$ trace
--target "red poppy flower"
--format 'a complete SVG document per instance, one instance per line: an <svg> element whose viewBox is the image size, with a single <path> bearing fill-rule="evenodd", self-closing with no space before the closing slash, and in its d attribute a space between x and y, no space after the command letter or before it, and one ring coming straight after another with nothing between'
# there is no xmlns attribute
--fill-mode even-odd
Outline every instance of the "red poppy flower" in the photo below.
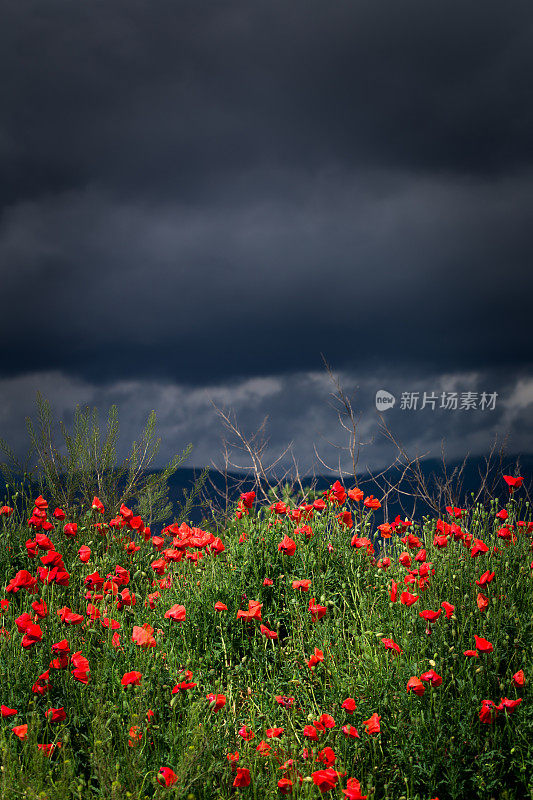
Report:
<svg viewBox="0 0 533 800"><path fill-rule="evenodd" d="M256 496L256 493L253 491L252 491L241 494L240 499L244 508L251 509Z"/></svg>
<svg viewBox="0 0 533 800"><path fill-rule="evenodd" d="M325 728L335 728L335 720L331 715L326 713L322 713L319 719L313 723L316 727L318 723Z"/></svg>
<svg viewBox="0 0 533 800"><path fill-rule="evenodd" d="M512 700L508 698L502 698L499 705L496 707L500 710L504 710L510 714L521 704L523 698L519 698L515 700Z"/></svg>
<svg viewBox="0 0 533 800"><path fill-rule="evenodd" d="M474 557L481 553L485 553L488 552L489 548L481 539L473 538L473 544L471 550L471 557Z"/></svg>
<svg viewBox="0 0 533 800"><path fill-rule="evenodd" d="M358 732L353 726L349 725L342 726L342 730L345 736L349 738L360 738Z"/></svg>
<svg viewBox="0 0 533 800"><path fill-rule="evenodd" d="M132 642L135 642L138 646L143 648L154 647L157 645L153 635L154 629L147 623L145 623L141 626L134 626L132 634Z"/></svg>
<svg viewBox="0 0 533 800"><path fill-rule="evenodd" d="M515 489L520 488L523 482L524 478L522 477L516 477L505 475L503 475L503 480L507 483L510 493L514 492Z"/></svg>
<svg viewBox="0 0 533 800"><path fill-rule="evenodd" d="M391 533L392 529L390 524L386 523L377 526L377 528L380 532L380 534L384 539L389 538L391 538Z"/></svg>
<svg viewBox="0 0 533 800"><path fill-rule="evenodd" d="M81 624L84 620L83 615L73 612L69 607L64 607L56 611L61 621L66 624Z"/></svg>
<svg viewBox="0 0 533 800"><path fill-rule="evenodd" d="M253 600L249 600L248 607L248 611L240 610L237 613L237 619L243 618L248 620L255 619L261 621L261 609L263 604L258 601Z"/></svg>
<svg viewBox="0 0 533 800"><path fill-rule="evenodd" d="M318 741L318 734L317 730L314 726L310 725L306 725L303 730L303 736L310 739L314 741Z"/></svg>
<svg viewBox="0 0 533 800"><path fill-rule="evenodd" d="M391 589L389 594L391 602L396 602L397 600L398 589L398 585L393 579Z"/></svg>
<svg viewBox="0 0 533 800"><path fill-rule="evenodd" d="M269 629L266 625L261 624L260 627L260 632L268 638L268 639L273 640L277 640L278 638L278 633Z"/></svg>
<svg viewBox="0 0 533 800"><path fill-rule="evenodd" d="M246 726L242 726L239 730L238 733L245 741L249 741L255 738L255 734L251 729L247 729Z"/></svg>
<svg viewBox="0 0 533 800"><path fill-rule="evenodd" d="M300 589L303 591L308 591L310 587L311 583L311 580L307 579L302 579L304 580L296 580L292 582L292 588L295 589Z"/></svg>
<svg viewBox="0 0 533 800"><path fill-rule="evenodd" d="M357 707L354 699L352 698L348 698L343 702L341 707L345 709L349 714L352 714Z"/></svg>
<svg viewBox="0 0 533 800"><path fill-rule="evenodd" d="M360 782L354 778L349 778L347 782L347 789L342 790L345 796L349 800L367 800L368 795L362 795L361 792Z"/></svg>
<svg viewBox="0 0 533 800"><path fill-rule="evenodd" d="M328 746L319 751L317 755L317 761L324 764L328 767L332 766L336 760L336 755L333 749Z"/></svg>
<svg viewBox="0 0 533 800"><path fill-rule="evenodd" d="M489 653L493 651L493 645L487 640L474 634L474 638L476 643L476 647L479 651Z"/></svg>
<svg viewBox="0 0 533 800"><path fill-rule="evenodd" d="M422 696L425 692L425 687L417 676L413 676L408 680L407 685L407 692L412 691L418 696Z"/></svg>
<svg viewBox="0 0 533 800"><path fill-rule="evenodd" d="M78 551L78 555L80 559L83 563L87 563L89 560L91 556L91 551L89 547L85 545L82 545Z"/></svg>
<svg viewBox="0 0 533 800"><path fill-rule="evenodd" d="M280 738L281 736L284 732L284 728L278 727L274 727L276 728L270 728L266 730L266 734L267 738Z"/></svg>
<svg viewBox="0 0 533 800"><path fill-rule="evenodd" d="M178 777L173 770L167 767L161 767L158 774L157 779L158 783L163 784L168 788L175 784L178 779Z"/></svg>
<svg viewBox="0 0 533 800"><path fill-rule="evenodd" d="M282 696L275 696L275 698L276 702L286 708L289 708L293 706L294 702L294 697Z"/></svg>
<svg viewBox="0 0 533 800"><path fill-rule="evenodd" d="M347 510L340 513L336 518L341 526L347 527L349 529L353 528L354 523L353 522L352 513Z"/></svg>
<svg viewBox="0 0 533 800"><path fill-rule="evenodd" d="M6 505L5 505L0 508L0 516L10 516L13 512L13 508L10 507Z"/></svg>
<svg viewBox="0 0 533 800"><path fill-rule="evenodd" d="M372 495L371 495L365 499L363 503L364 506L370 509L375 510L381 508L381 504L379 500Z"/></svg>
<svg viewBox="0 0 533 800"><path fill-rule="evenodd" d="M312 621L313 622L322 618L327 612L327 607L316 604L314 596L309 602L309 609L311 613Z"/></svg>
<svg viewBox="0 0 533 800"><path fill-rule="evenodd" d="M446 618L449 619L452 615L455 609L455 606L445 601L441 604L441 605L443 609L444 609L446 614Z"/></svg>
<svg viewBox="0 0 533 800"><path fill-rule="evenodd" d="M121 684L124 686L133 685L140 685L142 677L141 673L137 671L130 671L132 672L125 673L121 680Z"/></svg>
<svg viewBox="0 0 533 800"><path fill-rule="evenodd" d="M278 545L278 551L284 552L287 556L293 556L296 550L296 542L285 535L282 541Z"/></svg>
<svg viewBox="0 0 533 800"><path fill-rule="evenodd" d="M399 557L399 562L403 567L407 568L411 567L411 563L412 563L410 555L406 552L402 552Z"/></svg>
<svg viewBox="0 0 533 800"><path fill-rule="evenodd" d="M32 618L30 614L24 611L20 616L16 618L15 623L20 633L24 633L30 624L32 624Z"/></svg>
<svg viewBox="0 0 533 800"><path fill-rule="evenodd" d="M121 626L119 622L115 620L111 619L107 617L105 617L100 620L103 627L105 628L109 628L112 630L119 630Z"/></svg>
<svg viewBox="0 0 533 800"><path fill-rule="evenodd" d="M364 495L363 491L356 487L352 489L348 490L348 497L355 502L359 502L363 499Z"/></svg>
<svg viewBox="0 0 533 800"><path fill-rule="evenodd" d="M0 705L0 716L3 718L8 718L17 714L18 714L18 710L14 709L12 709L4 705Z"/></svg>
<svg viewBox="0 0 533 800"><path fill-rule="evenodd" d="M215 610L220 612L223 611L227 611L228 607L223 603L219 601L217 602L216 602L214 606Z"/></svg>
<svg viewBox="0 0 533 800"><path fill-rule="evenodd" d="M481 709L479 713L479 718L482 723L491 725L498 713L498 710L493 701L488 699L482 701L482 705Z"/></svg>
<svg viewBox="0 0 533 800"><path fill-rule="evenodd" d="M23 648L28 648L32 646L37 642L41 641L42 637L42 631L39 625L35 624L29 624L26 629L21 643Z"/></svg>
<svg viewBox="0 0 533 800"><path fill-rule="evenodd" d="M402 543L406 544L410 550L416 549L423 548L423 543L415 534L411 533L405 537L401 539Z"/></svg>
<svg viewBox="0 0 533 800"><path fill-rule="evenodd" d="M94 496L91 506L91 509L96 510L100 513L103 514L104 512L104 508L103 504L98 497Z"/></svg>
<svg viewBox="0 0 533 800"><path fill-rule="evenodd" d="M387 650L392 649L399 653L399 654L403 653L403 651L392 639L388 638L382 638L381 640Z"/></svg>
<svg viewBox="0 0 533 800"><path fill-rule="evenodd" d="M489 600L486 596L481 593L478 593L476 601L477 603L478 608L481 612L485 611L489 604Z"/></svg>
<svg viewBox="0 0 533 800"><path fill-rule="evenodd" d="M491 583L495 576L495 572L491 572L487 570L487 571L482 574L478 580L476 580L476 584L481 587L487 584Z"/></svg>
<svg viewBox="0 0 533 800"><path fill-rule="evenodd" d="M367 537L362 537L355 535L350 542L351 546L360 549L365 548L368 554L372 555L374 553L374 549L371 540ZM331 552L332 548L330 544L327 549Z"/></svg>
<svg viewBox="0 0 533 800"><path fill-rule="evenodd" d="M436 673L432 668L431 670L425 672L420 676L420 680L431 683L432 686L437 687L442 684L442 677Z"/></svg>
<svg viewBox="0 0 533 800"><path fill-rule="evenodd" d="M514 674L512 678L515 685L515 686L520 687L524 686L525 682L525 677L524 672L525 671L521 670Z"/></svg>
<svg viewBox="0 0 533 800"><path fill-rule="evenodd" d="M245 787L249 785L251 780L250 769L238 767L236 776L233 782L233 787Z"/></svg>
<svg viewBox="0 0 533 800"><path fill-rule="evenodd" d="M307 663L309 668L311 669L319 663L324 661L324 655L322 651L315 647L314 652Z"/></svg>
<svg viewBox="0 0 533 800"><path fill-rule="evenodd" d="M73 670L72 669L71 673L74 679L84 685L87 685L90 677L90 672L77 668Z"/></svg>
<svg viewBox="0 0 533 800"><path fill-rule="evenodd" d="M319 789L322 794L333 789L337 784L340 773L331 768L323 770L319 770L312 773L313 782Z"/></svg>
<svg viewBox="0 0 533 800"><path fill-rule="evenodd" d="M419 616L423 618L426 622L433 623L439 618L442 613L442 608L437 611L426 610L419 612Z"/></svg>
<svg viewBox="0 0 533 800"><path fill-rule="evenodd" d="M139 743L142 738L142 733L139 726L134 725L130 727L129 732L129 741L128 743L130 747L135 747Z"/></svg>
<svg viewBox="0 0 533 800"><path fill-rule="evenodd" d="M52 644L51 648L53 652L58 653L69 653L70 649L68 641L64 639L57 643Z"/></svg>
<svg viewBox="0 0 533 800"><path fill-rule="evenodd" d="M37 533L35 537L35 541L37 545L40 549L47 550L54 549L53 543L48 536L42 533Z"/></svg>
<svg viewBox="0 0 533 800"><path fill-rule="evenodd" d="M414 595L404 590L400 596L400 602L408 607L415 603L419 598L419 596Z"/></svg>
<svg viewBox="0 0 533 800"><path fill-rule="evenodd" d="M363 721L363 725L365 723L367 735L368 734L380 733L380 722L381 718L376 712L367 720Z"/></svg>
<svg viewBox="0 0 533 800"><path fill-rule="evenodd" d="M450 506L446 506L446 509L447 513L456 518L460 518L463 515L464 511L463 509Z"/></svg>
<svg viewBox="0 0 533 800"><path fill-rule="evenodd" d="M211 693L207 695L207 700L213 705L213 709L215 713L225 706L226 702L226 697L222 694L217 694Z"/></svg>
<svg viewBox="0 0 533 800"><path fill-rule="evenodd" d="M286 778L280 778L277 783L278 788L281 794L285 795L292 794L293 787L293 783L290 779Z"/></svg>
<svg viewBox="0 0 533 800"><path fill-rule="evenodd" d="M21 724L23 725L16 726L12 728L12 732L18 737L22 740L26 739L27 735L28 728L28 724Z"/></svg>
<svg viewBox="0 0 533 800"><path fill-rule="evenodd" d="M56 708L51 707L45 712L45 716L48 722L52 723L66 720L66 713L64 707Z"/></svg>
<svg viewBox="0 0 533 800"><path fill-rule="evenodd" d="M331 492L329 493L334 495L337 502L342 505L346 499L347 495L344 487L338 479L331 487Z"/></svg>
<svg viewBox="0 0 533 800"><path fill-rule="evenodd" d="M210 550L215 556L225 551L225 547L222 541L218 536L213 541L209 546Z"/></svg>
<svg viewBox="0 0 533 800"><path fill-rule="evenodd" d="M46 602L43 600L38 601L34 601L32 604L32 608L37 616L41 619L44 619L48 614L48 610Z"/></svg>
<svg viewBox="0 0 533 800"><path fill-rule="evenodd" d="M87 606L86 613L88 617L92 620L94 620L100 618L101 614L100 609L96 606L92 605L94 604L89 603Z"/></svg>
<svg viewBox="0 0 533 800"><path fill-rule="evenodd" d="M466 650L465 652L464 650L464 655L468 657L472 657L479 658L479 652L478 654L477 650Z"/></svg>
<svg viewBox="0 0 533 800"><path fill-rule="evenodd" d="M30 593L35 593L37 590L37 578L33 577L27 570L19 570L10 582L10 586L17 590L24 588ZM5 591L11 591L8 586Z"/></svg>
<svg viewBox="0 0 533 800"><path fill-rule="evenodd" d="M185 691L196 687L197 683L192 682L188 681L182 681L174 686L172 690L172 694L176 694L181 691ZM192 678L192 672L187 671L188 675Z"/></svg>
<svg viewBox="0 0 533 800"><path fill-rule="evenodd" d="M48 683L49 677L49 670L39 676L35 682L32 687L32 692L39 695L43 695L47 692L51 690L51 685L52 684Z"/></svg>

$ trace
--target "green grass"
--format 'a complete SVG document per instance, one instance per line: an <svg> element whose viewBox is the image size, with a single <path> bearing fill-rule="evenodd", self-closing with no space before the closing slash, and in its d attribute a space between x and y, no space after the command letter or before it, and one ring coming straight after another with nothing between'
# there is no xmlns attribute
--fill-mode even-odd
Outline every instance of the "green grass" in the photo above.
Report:
<svg viewBox="0 0 533 800"><path fill-rule="evenodd" d="M532 533L530 507L509 495L502 481L509 517L505 523L495 517L500 505L470 508L457 520L442 509L444 528L444 539L435 543L437 520L418 520L407 531L422 540L430 568L425 582L404 583L410 571L398 561L401 552L409 552L413 570L422 567L402 533L394 532L374 557L367 546L356 547L356 537L376 537L371 513L361 501L329 502L310 519L295 521L290 514L254 507L217 534L226 548L216 555L208 545L179 550L199 558L173 560L171 532L159 551L128 525L95 529L95 523L110 523L109 516L89 508L77 519L55 520L52 507L45 513L52 526L47 533L68 574L68 585L43 582L38 573L45 548L30 555L38 530L28 525L34 505L1 516L0 597L8 602L0 621L0 704L17 711L16 716L0 718L1 798L114 798L281 798L278 780L289 779L293 798L358 797L355 787L344 795L349 778L360 780L361 796L414 800L473 798L533 798L533 711L531 700L533 645ZM49 614L38 621L43 638L25 649L16 620L42 598ZM116 575L117 564L127 570L127 584L109 580L90 598L87 575ZM492 711L492 723L479 720L484 699L498 705L503 698L523 700L511 711ZM408 681L432 669L443 679L438 687L425 682L422 696L406 690ZM22 569L38 579L36 591L6 591L9 584ZM53 643L68 640L69 656L65 669L49 668ZM155 646L144 648L132 641L133 629L147 623L153 630ZM89 661L88 683L75 680L71 658L77 651ZM261 620L236 618L252 599L261 603ZM494 649L469 658L463 651L476 649L475 635L490 641ZM62 622L57 611L65 607L84 616L81 625ZM49 690L41 694L31 691L36 679L49 669ZM51 723L44 714L49 708L65 708L65 720ZM186 607L185 621L164 617L174 604ZM122 686L121 678L133 670L141 673L140 685ZM278 550L284 535L296 542L294 556ZM418 612L441 608L439 619L428 625ZM341 526L336 515L351 509L355 527ZM334 787L323 795L317 782L323 769ZM364 721L378 714L381 731L368 734ZM178 778L172 786L163 786L161 768L169 768ZM118 607L117 599L126 587L136 604ZM250 784L236 787L237 769L249 770ZM482 540L489 549L474 556L470 538ZM217 711L207 695L225 695L225 704ZM404 590L420 597L409 607L400 600ZM313 621L310 598L327 612ZM486 571L495 572L492 581L481 588L476 583ZM77 552L82 545L90 547L90 561L83 563ZM330 728L312 725L324 715L334 718ZM28 724L26 739L17 738L12 728ZM292 582L310 579L309 591L292 588ZM76 536L65 536L64 525L77 522ZM117 632L101 624L105 616L119 624ZM516 537L506 540L497 534L505 525ZM516 686L512 676L524 670L524 686ZM278 635L273 640L260 632L261 623ZM384 647L383 638L392 639L402 652ZM268 738L267 729L283 728L278 738ZM349 697L356 702L351 714L342 705ZM294 530L305 523L311 527L312 536ZM88 603L98 609L99 618L90 620ZM344 726L356 728L358 739L345 735ZM316 647L320 651L316 665L308 666ZM49 755L37 745L56 744ZM287 708L275 698L295 698ZM390 596L394 580L398 587L396 602ZM172 693L180 682L195 684ZM489 601L478 607L479 592ZM215 611L217 601L229 610ZM445 614L442 602L455 608Z"/></svg>

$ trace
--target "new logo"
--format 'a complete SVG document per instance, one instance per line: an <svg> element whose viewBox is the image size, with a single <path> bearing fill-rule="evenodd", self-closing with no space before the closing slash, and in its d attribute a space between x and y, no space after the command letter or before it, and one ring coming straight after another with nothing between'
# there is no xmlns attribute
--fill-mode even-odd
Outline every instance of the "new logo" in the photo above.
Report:
<svg viewBox="0 0 533 800"><path fill-rule="evenodd" d="M391 408L395 405L396 399L392 394L383 389L376 392L375 403L378 411L383 411L387 410Z"/></svg>

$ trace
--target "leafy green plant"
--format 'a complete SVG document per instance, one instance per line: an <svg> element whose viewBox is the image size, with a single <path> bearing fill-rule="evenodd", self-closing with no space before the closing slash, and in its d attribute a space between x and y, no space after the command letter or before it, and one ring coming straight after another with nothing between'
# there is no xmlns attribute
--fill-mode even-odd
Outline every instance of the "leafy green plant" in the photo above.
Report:
<svg viewBox="0 0 533 800"><path fill-rule="evenodd" d="M33 470L20 464L8 444L0 439L0 447L9 460L0 465L7 485L15 486L17 474L42 494L46 494L52 502L70 512L76 507L90 506L95 494L113 514L117 514L122 504L134 504L148 526L162 523L172 516L173 507L169 499L168 481L187 459L192 449L191 443L179 454L175 455L164 469L154 469L153 465L161 443L161 438L156 436L156 412L151 412L138 442L133 442L130 454L121 464L118 460L117 449L119 434L118 408L115 404L109 409L105 437L102 436L97 408L76 406L72 431L60 420L59 427L63 441L62 452L56 443L54 416L49 402L37 392L37 420L25 419L31 446L28 461L34 456ZM206 468L189 492L184 492L184 501L176 516L178 522L187 519L204 485L208 472Z"/></svg>

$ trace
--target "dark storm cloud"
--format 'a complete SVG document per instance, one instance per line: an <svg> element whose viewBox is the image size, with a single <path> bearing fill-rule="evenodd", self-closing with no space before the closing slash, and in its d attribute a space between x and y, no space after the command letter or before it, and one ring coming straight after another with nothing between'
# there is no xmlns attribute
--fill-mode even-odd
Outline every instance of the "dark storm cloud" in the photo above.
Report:
<svg viewBox="0 0 533 800"><path fill-rule="evenodd" d="M4 375L55 369L100 385L119 379L158 379L200 385L216 380L318 369L323 350L340 368L401 362L425 370L517 366L530 361L527 283L530 271L532 210L532 109L527 88L532 65L533 10L528 2L484 3L483 10L457 2L223 3L26 1L4 3L0 40L0 65L5 76L2 99L0 256L3 305L0 333L8 344L2 359Z"/></svg>
<svg viewBox="0 0 533 800"><path fill-rule="evenodd" d="M42 368L63 369L96 382L145 375L196 383L250 374L267 374L319 367L321 351L339 366L399 362L446 369L494 365L514 366L529 358L528 295L523 291L529 268L526 234L532 224L530 185L514 178L492 187L405 179L380 198L349 183L344 175L309 182L310 198L300 205L287 197L275 204L250 202L248 207L225 209L213 205L195 209L132 202L120 205L96 192L78 193L17 206L5 215L0 255L11 267L4 280L4 295L13 299L5 306L1 325L13 341L4 354L4 369L13 373Z"/></svg>
<svg viewBox="0 0 533 800"><path fill-rule="evenodd" d="M347 167L361 164L487 174L530 163L532 113L527 90L532 63L531 44L533 13L527 2L485 3L482 9L462 3L380 2L293 2L178 3L162 0L158 4L120 0L82 4L57 0L14 2L4 4L1 48L3 73L10 76L5 90L5 147L10 157L4 190L14 196L32 196L48 188L55 191L97 180L127 194L136 189L187 197L224 192L224 178L247 169L300 166L310 170L332 161Z"/></svg>

